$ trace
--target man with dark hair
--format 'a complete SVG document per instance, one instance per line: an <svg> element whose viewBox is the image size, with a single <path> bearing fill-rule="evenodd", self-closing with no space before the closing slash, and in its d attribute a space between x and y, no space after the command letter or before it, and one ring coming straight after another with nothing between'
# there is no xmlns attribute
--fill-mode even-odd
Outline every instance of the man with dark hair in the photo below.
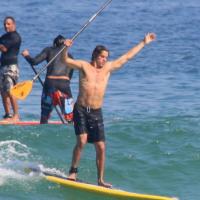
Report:
<svg viewBox="0 0 200 200"><path fill-rule="evenodd" d="M98 45L98 47L97 45L93 51L91 61L94 62L102 51L104 51L108 52L109 55L109 51L105 46L101 45Z"/></svg>
<svg viewBox="0 0 200 200"><path fill-rule="evenodd" d="M89 142L94 144L96 151L96 159L97 171L98 185L106 187L111 187L111 184L105 183L103 178L104 176L105 152L105 140L103 119L101 107L102 107L104 96L108 81L112 71L116 70L120 68L127 62L143 49L144 46L155 40L155 33L148 33L145 37L139 44L134 47L117 59L112 61L107 61L109 55L109 51L103 46L98 46L94 49L91 62L80 60L73 60L66 55L64 58L65 63L72 68L79 70L79 92L77 100L74 106L74 125L77 142L74 148L72 162L68 178L75 180L77 175L79 161L81 157L81 153L85 144ZM68 47L72 46L72 40L66 40L64 44Z"/></svg>
<svg viewBox="0 0 200 200"><path fill-rule="evenodd" d="M66 64L62 62L61 58L65 52L63 52L55 58L52 63L48 66L45 80L41 100L41 116L40 123L43 124L47 123L54 106L59 105L62 114L64 118L67 122L72 122L73 118L73 102L72 95L70 87L70 79L72 78L73 70L69 68ZM48 62L60 51L63 46L63 43L65 39L63 36L59 35L53 40L53 46L44 48L36 57L32 58L30 55L28 50L23 50L22 54L28 62L32 65L36 65L44 61ZM72 58L72 57L69 53L69 57Z"/></svg>
<svg viewBox="0 0 200 200"><path fill-rule="evenodd" d="M6 121L10 123L10 122L14 122L19 120L18 106L17 101L9 92L12 86L13 87L17 82L19 77L18 58L19 51L21 43L21 38L19 34L16 30L16 23L14 18L10 16L9 16L4 19L4 26L6 33L0 37L0 49L1 53L0 66L0 90L2 98L5 114L3 117L5 122ZM12 106L13 112L13 114L10 113L10 106Z"/></svg>

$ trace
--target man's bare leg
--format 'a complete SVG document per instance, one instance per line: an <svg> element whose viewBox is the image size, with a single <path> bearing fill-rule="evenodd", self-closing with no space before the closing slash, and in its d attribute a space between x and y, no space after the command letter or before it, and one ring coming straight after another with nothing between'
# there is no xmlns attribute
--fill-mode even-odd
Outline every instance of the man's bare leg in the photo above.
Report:
<svg viewBox="0 0 200 200"><path fill-rule="evenodd" d="M13 110L13 114L12 121L19 121L19 118L18 105L16 98L9 94L10 100Z"/></svg>
<svg viewBox="0 0 200 200"><path fill-rule="evenodd" d="M77 138L77 142L74 148L73 152L73 156L72 160L71 169L70 168L68 179L76 180L77 176L77 172L78 172L77 170L78 166L81 156L82 151L84 147L87 142L87 135L85 132L84 134L78 135Z"/></svg>
<svg viewBox="0 0 200 200"><path fill-rule="evenodd" d="M10 113L10 106L12 106L13 111L13 115L10 119L10 117L5 118L3 121L6 121L10 123L14 122L19 121L18 106L16 98L10 95L9 92L6 92L1 94L2 96L3 103L5 112L8 116Z"/></svg>
<svg viewBox="0 0 200 200"><path fill-rule="evenodd" d="M5 115L9 115L10 113L10 101L9 96L5 93L1 93L3 105L5 111Z"/></svg>
<svg viewBox="0 0 200 200"><path fill-rule="evenodd" d="M111 188L112 186L111 184L107 183L104 182L104 174L105 158L105 142L101 141L100 142L96 142L95 144L96 152L96 161L97 169L98 181L98 185L105 187Z"/></svg>

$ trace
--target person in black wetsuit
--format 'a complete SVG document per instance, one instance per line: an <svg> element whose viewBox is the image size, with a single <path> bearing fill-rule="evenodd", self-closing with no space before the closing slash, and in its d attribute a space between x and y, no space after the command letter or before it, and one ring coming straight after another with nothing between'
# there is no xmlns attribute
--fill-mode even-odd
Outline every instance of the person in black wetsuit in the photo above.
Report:
<svg viewBox="0 0 200 200"><path fill-rule="evenodd" d="M4 26L6 33L0 37L0 49L1 53L0 66L0 90L2 98L5 114L3 117L5 121L12 122L18 121L19 119L18 106L17 101L10 93L10 88L14 86L17 82L19 77L18 58L19 51L21 43L21 37L17 31L16 30L16 23L14 18L10 16L7 16L4 20ZM10 112L11 107L12 105L13 112L13 116Z"/></svg>
<svg viewBox="0 0 200 200"><path fill-rule="evenodd" d="M43 124L47 123L54 106L59 105L61 111L64 118L67 122L73 122L73 100L71 91L70 86L70 81L72 77L73 73L73 69L70 69L66 64L62 62L62 57L65 52L59 54L47 68L47 71L43 89L41 100L41 116L40 123ZM36 65L44 61L48 62L60 51L63 46L63 43L65 39L62 35L58 35L54 40L52 47L46 47L36 56L34 58L30 56L29 52L27 49L22 52L22 54L28 62L32 65ZM72 58L71 54L68 55Z"/></svg>

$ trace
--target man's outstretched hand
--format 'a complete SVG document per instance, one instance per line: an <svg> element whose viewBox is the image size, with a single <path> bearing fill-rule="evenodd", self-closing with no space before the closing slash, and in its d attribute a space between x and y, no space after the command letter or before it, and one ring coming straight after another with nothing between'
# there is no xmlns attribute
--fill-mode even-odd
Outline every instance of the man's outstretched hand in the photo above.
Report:
<svg viewBox="0 0 200 200"><path fill-rule="evenodd" d="M149 33L145 36L144 41L144 43L145 45L150 43L156 39L156 35L153 33Z"/></svg>

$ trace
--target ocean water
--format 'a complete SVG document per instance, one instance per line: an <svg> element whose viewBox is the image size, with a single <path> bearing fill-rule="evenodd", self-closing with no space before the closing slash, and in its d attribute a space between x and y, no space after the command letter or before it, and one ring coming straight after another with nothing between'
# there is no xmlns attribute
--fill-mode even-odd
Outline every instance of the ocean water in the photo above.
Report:
<svg viewBox="0 0 200 200"><path fill-rule="evenodd" d="M196 0L175 0L171 1L163 0L145 1L135 0L113 0L100 16L78 37L70 51L75 58L89 60L93 49L98 44L102 44L108 47L111 53L110 60L115 59L143 39L144 35L149 32L156 32L157 40L144 48L137 56L118 71L113 73L110 79L103 106L107 145L106 153L105 180L112 183L114 187L133 192L180 197L181 200L198 200L200 196L200 180L199 176L200 162L200 71L199 67L200 59L199 27L200 21L200 2ZM0 126L0 199L4 200L43 199L57 200L63 199L68 200L113 199L105 196L96 195L70 189L46 181L39 175L34 174L28 175L22 170L27 166L39 166L43 169L66 175L70 166L72 150L75 142L73 126L57 125L44 125L31 127L9 126ZM104 1L97 0L93 1L57 0L53 1L41 0L9 0L0 2L1 11L0 16L1 21L0 34L4 34L3 23L4 16L13 15L17 22L17 28L23 39L21 50L28 48L33 56L43 48L52 44L53 40L59 33L70 39L81 27L98 9ZM31 93L25 101L19 102L21 119L26 120L39 120L40 114L40 97L42 89L39 82L35 82ZM96 184L95 151L92 145L87 145L84 150L79 169L79 178ZM34 73L21 55L19 60L21 75L20 80L32 80ZM71 84L73 95L76 100L78 86L78 75L76 71ZM55 111L52 115L52 119L59 120ZM0 104L0 115L4 114L2 104ZM36 68L38 70L47 63L43 63Z"/></svg>

